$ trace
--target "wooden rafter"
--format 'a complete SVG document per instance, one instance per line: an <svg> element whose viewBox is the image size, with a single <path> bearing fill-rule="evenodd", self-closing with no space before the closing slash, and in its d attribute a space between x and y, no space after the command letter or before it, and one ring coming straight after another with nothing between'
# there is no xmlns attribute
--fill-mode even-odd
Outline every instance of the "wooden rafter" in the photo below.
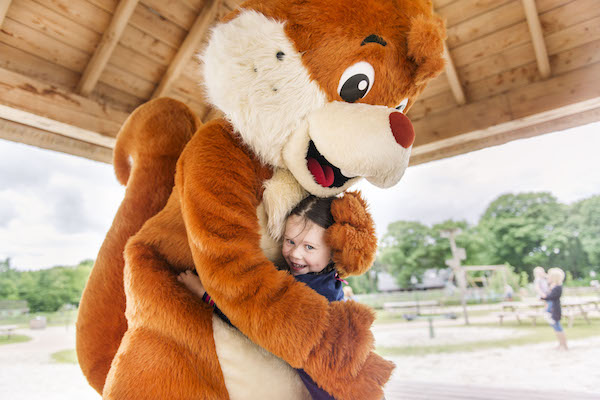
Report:
<svg viewBox="0 0 600 400"><path fill-rule="evenodd" d="M113 148L117 139L107 136L71 125L21 110L6 106L0 104L0 119L17 123L41 130L88 143L108 148Z"/></svg>
<svg viewBox="0 0 600 400"><path fill-rule="evenodd" d="M76 94L72 92L11 71L0 67L0 104L12 108L40 116L104 136L115 137L120 127L129 114L118 110L107 105Z"/></svg>
<svg viewBox="0 0 600 400"><path fill-rule="evenodd" d="M9 8L12 1L13 0L4 0L0 1L0 29L2 26L7 13L8 9Z"/></svg>
<svg viewBox="0 0 600 400"><path fill-rule="evenodd" d="M24 143L30 145L50 150L57 151L106 163L112 163L112 148L97 145L68 137L36 127L0 118L0 138L20 143Z"/></svg>
<svg viewBox="0 0 600 400"><path fill-rule="evenodd" d="M548 54L538 13L535 0L522 0L526 16L529 29L531 35L539 72L543 79L550 77L551 71Z"/></svg>
<svg viewBox="0 0 600 400"><path fill-rule="evenodd" d="M458 75L448 48L444 42L444 52L446 59L446 68L445 72L452 92L457 104L462 105L466 104L466 97L458 76Z"/></svg>
<svg viewBox="0 0 600 400"><path fill-rule="evenodd" d="M505 142L520 137L526 137L541 133L531 133L535 127L545 123L544 133L548 129L555 130L560 129L559 125L547 121L561 121L563 128L579 125L590 122L590 118L598 118L600 107L600 62L592 65L523 87L514 89L494 97L469 104L451 113L444 112L431 115L424 119L413 122L415 130L419 132L412 153L411 162L425 162ZM582 117L580 122L570 117L578 114ZM564 91L565 86L570 90Z"/></svg>
<svg viewBox="0 0 600 400"><path fill-rule="evenodd" d="M179 77L186 63L190 60L200 41L206 34L210 26L215 19L218 11L221 4L221 0L207 0L201 13L200 13L186 38L182 44L158 86L152 96L154 98L164 96L169 90L174 81Z"/></svg>
<svg viewBox="0 0 600 400"><path fill-rule="evenodd" d="M434 149L424 146L420 148L413 148L410 161L411 166L417 165L478 150L507 143L514 140L533 137L543 134L560 131L590 123L600 121L600 107L543 121L539 121L532 125L532 121L522 121L518 124L504 124L496 127L492 130L485 130L490 133L479 136L464 135L462 140L451 143L446 142L444 146L440 146Z"/></svg>
<svg viewBox="0 0 600 400"><path fill-rule="evenodd" d="M121 0L116 9L112 19L87 66L77 87L77 91L81 94L87 96L92 92L98 81L100 76L113 52L139 1L140 0Z"/></svg>

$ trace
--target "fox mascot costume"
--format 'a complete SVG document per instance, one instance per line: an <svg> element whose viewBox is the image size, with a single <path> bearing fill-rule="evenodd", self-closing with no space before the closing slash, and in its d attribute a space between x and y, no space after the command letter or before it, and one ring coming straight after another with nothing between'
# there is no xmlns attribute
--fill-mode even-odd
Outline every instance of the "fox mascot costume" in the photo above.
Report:
<svg viewBox="0 0 600 400"><path fill-rule="evenodd" d="M394 365L375 354L370 327L374 317L371 309L354 302L330 302L273 265L280 253L281 236L287 215L308 193L323 197L340 194L363 177L381 188L397 184L406 169L415 134L405 113L428 82L443 70L444 23L433 14L429 0L250 0L226 17L213 30L202 58L207 99L226 116L203 125L183 103L159 98L139 107L122 126L113 155L117 179L127 186L125 197L99 254L82 299L77 324L77 351L81 368L92 386L106 399L310 399L294 368L303 368L317 384L338 400L381 399ZM331 205L335 223L326 231L338 272L343 276L361 274L371 266L376 246L373 224L358 193L346 193ZM213 310L176 281L178 273L194 267L210 295L238 329L232 328L213 315Z"/></svg>

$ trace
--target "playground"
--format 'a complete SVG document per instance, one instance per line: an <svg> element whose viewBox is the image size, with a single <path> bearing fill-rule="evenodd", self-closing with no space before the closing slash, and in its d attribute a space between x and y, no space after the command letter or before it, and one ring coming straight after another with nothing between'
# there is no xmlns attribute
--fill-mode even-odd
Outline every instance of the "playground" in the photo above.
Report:
<svg viewBox="0 0 600 400"><path fill-rule="evenodd" d="M571 327L566 329L569 340L569 352L555 351L556 342L551 330L546 324L508 318L500 326L497 315L502 311L503 303L491 304L469 305L470 324L466 326L462 317L432 319L433 337L426 307L422 309L423 317L407 320L400 314L379 309L379 317L373 328L378 352L395 362L397 367L391 380L386 387L386 399L468 399L562 398L587 400L600 397L597 383L600 379L597 361L600 357L600 312L592 307L587 315L587 320L580 316L575 318ZM87 383L75 361L75 328L67 318L53 324L52 316L48 316L49 326L43 329L30 329L20 323L11 334L29 337L27 341L2 344L0 354L0 387L15 400L28 400L37 398L69 400L92 400L100 398ZM443 315L461 312L461 306L442 307Z"/></svg>

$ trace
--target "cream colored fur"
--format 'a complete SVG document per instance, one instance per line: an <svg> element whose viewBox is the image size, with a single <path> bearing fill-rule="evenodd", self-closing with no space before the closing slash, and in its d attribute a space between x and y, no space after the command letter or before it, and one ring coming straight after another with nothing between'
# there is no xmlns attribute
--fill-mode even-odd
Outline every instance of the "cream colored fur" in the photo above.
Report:
<svg viewBox="0 0 600 400"><path fill-rule="evenodd" d="M295 370L282 360L253 343L236 329L229 326L218 317L214 315L213 320L214 341L228 392L231 400L249 400L254 399L277 400L310 400L311 397Z"/></svg>
<svg viewBox="0 0 600 400"><path fill-rule="evenodd" d="M244 140L263 161L274 166L284 167L281 151L290 133L298 129L310 112L323 106L326 101L326 97L317 84L312 81L298 53L284 31L284 24L268 18L254 11L242 11L238 17L228 23L219 25L214 29L208 46L201 58L204 64L204 80L209 100L223 111ZM282 60L278 60L277 55L280 51L286 54Z"/></svg>
<svg viewBox="0 0 600 400"><path fill-rule="evenodd" d="M264 184L263 203L268 217L267 226L267 230L270 236L275 240L279 241L283 237L283 233L285 229L285 222L288 215L297 204L309 195L291 173L288 169L276 169L272 178Z"/></svg>
<svg viewBox="0 0 600 400"><path fill-rule="evenodd" d="M309 118L309 134L321 154L330 162L340 168L343 174L348 177L363 176L375 185L384 188L391 187L399 181L408 165L412 145L408 150L397 143L391 130L389 116L397 110L385 107L362 104L353 104L342 102L333 102L312 113ZM377 153L377 157L372 156Z"/></svg>

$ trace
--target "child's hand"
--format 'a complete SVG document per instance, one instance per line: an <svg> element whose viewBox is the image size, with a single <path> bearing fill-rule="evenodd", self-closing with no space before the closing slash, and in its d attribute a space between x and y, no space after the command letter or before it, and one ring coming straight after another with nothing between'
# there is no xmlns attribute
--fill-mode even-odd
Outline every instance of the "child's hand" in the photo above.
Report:
<svg viewBox="0 0 600 400"><path fill-rule="evenodd" d="M202 297L206 292L203 286L199 277L190 270L186 270L178 275L177 280L182 283L193 293L199 297Z"/></svg>
<svg viewBox="0 0 600 400"><path fill-rule="evenodd" d="M359 275L367 271L371 266L374 260L377 246L377 238L375 232L374 223L370 214L367 209L367 204L362 198L359 192L346 192L343 197L335 199L332 203L331 210L335 222L326 232L326 239L333 252L333 259L340 276Z"/></svg>

